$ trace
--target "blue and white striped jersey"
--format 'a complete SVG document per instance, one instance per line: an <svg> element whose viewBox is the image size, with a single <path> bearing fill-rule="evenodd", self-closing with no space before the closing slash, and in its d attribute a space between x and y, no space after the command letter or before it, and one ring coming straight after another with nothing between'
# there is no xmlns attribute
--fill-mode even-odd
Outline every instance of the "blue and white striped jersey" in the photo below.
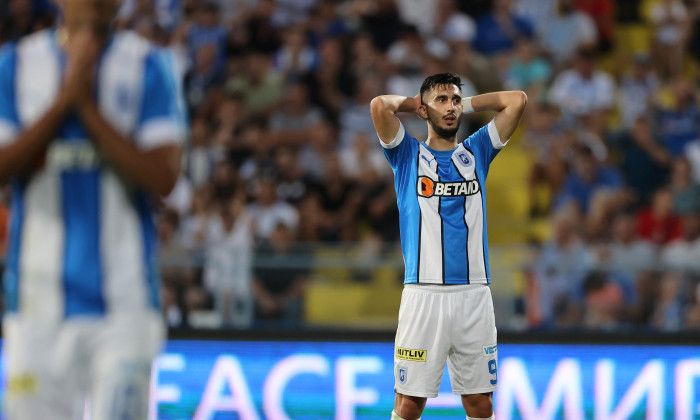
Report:
<svg viewBox="0 0 700 420"><path fill-rule="evenodd" d="M401 242L406 269L404 283L451 284L489 284L488 247L486 217L485 181L490 164L504 144L500 139L493 120L450 151L437 151L411 137L402 124L393 142L386 144L380 141L394 173L400 219Z"/></svg>
<svg viewBox="0 0 700 420"><path fill-rule="evenodd" d="M4 277L8 312L41 319L59 319L80 316L101 316L109 313L143 311L158 307L158 271L156 257L156 233L149 201L144 192L121 177L93 145L76 115L69 115L30 177L16 179L14 183L9 246ZM132 139L138 148L145 150L184 140L186 133L181 83L172 73L169 54L155 48L134 33L126 31L115 34L108 44L100 60L96 81L97 104L106 120L123 135ZM0 148L11 144L22 130L34 124L52 104L60 88L65 57L56 44L55 31L47 30L32 35L15 44L7 45L0 51Z"/></svg>

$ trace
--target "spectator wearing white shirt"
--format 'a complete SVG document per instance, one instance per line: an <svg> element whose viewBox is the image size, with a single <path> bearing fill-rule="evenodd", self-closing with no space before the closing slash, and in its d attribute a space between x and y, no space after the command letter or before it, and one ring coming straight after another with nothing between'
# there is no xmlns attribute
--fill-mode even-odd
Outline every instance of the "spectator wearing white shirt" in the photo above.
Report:
<svg viewBox="0 0 700 420"><path fill-rule="evenodd" d="M700 215L693 213L689 213L683 217L682 229L682 233L681 237L669 243L661 253L661 261L664 266L671 269L680 270L700 269Z"/></svg>
<svg viewBox="0 0 700 420"><path fill-rule="evenodd" d="M634 65L631 72L623 77L620 86L619 96L622 125L623 129L631 129L639 117L641 117L648 113L650 109L650 100L659 87L659 82L658 78L651 68L650 58L647 54L641 53L634 56Z"/></svg>
<svg viewBox="0 0 700 420"><path fill-rule="evenodd" d="M574 0L559 0L558 11L557 15L543 21L542 25L537 28L537 35L541 45L551 56L556 67L560 68L570 60L581 47L595 45L597 41L597 31L594 20L586 14L575 9Z"/></svg>
<svg viewBox="0 0 700 420"><path fill-rule="evenodd" d="M276 186L273 179L263 177L258 182L256 188L256 199L254 203L248 205L247 210L249 215L254 221L256 239L260 241L269 240L275 228L279 224L283 224L293 232L296 232L299 224L299 215L297 209L284 201L278 199L276 190Z"/></svg>
<svg viewBox="0 0 700 420"><path fill-rule="evenodd" d="M591 119L587 125L595 132L597 127L604 126L605 120L605 112L611 109L614 103L615 84L612 77L597 67L595 61L595 52L590 48L582 48L578 52L574 60L572 68L561 73L554 80L550 93L550 98L552 102L560 107L565 121L570 122L586 117Z"/></svg>
<svg viewBox="0 0 700 420"><path fill-rule="evenodd" d="M683 2L679 0L660 0L650 9L650 18L655 27L654 38L654 48L655 62L658 66L661 75L665 77L673 77L680 74L682 65L685 38L688 21L688 12Z"/></svg>

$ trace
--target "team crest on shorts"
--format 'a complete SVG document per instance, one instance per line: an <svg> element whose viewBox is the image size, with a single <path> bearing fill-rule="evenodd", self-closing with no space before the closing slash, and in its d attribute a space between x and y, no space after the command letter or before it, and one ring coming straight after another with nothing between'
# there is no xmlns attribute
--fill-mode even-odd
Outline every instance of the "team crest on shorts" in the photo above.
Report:
<svg viewBox="0 0 700 420"><path fill-rule="evenodd" d="M406 383L407 379L407 368L405 367L399 367L398 379L399 383L404 384Z"/></svg>

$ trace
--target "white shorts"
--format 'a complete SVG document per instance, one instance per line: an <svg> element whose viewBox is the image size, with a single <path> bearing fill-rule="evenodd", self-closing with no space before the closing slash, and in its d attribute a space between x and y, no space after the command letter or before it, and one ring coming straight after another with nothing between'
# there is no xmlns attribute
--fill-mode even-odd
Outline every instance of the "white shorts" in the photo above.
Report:
<svg viewBox="0 0 700 420"><path fill-rule="evenodd" d="M492 298L489 287L482 285L405 285L402 295L394 353L395 391L404 395L431 398L437 396L446 362L454 394L462 395L491 392L497 389L497 336Z"/></svg>
<svg viewBox="0 0 700 420"><path fill-rule="evenodd" d="M4 419L9 420L33 420L37 419L70 420L81 418L86 397L91 401L91 420L124 419L142 420L147 418L151 362L160 351L165 335L165 330L160 314L153 312L140 314L64 320L59 323L40 322L11 315L6 316L3 322L3 356L5 360L7 386L4 403Z"/></svg>

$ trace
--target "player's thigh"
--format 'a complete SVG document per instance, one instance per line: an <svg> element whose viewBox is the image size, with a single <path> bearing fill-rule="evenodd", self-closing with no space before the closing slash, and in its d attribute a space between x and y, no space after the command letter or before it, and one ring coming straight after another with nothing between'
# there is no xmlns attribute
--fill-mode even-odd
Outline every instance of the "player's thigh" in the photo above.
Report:
<svg viewBox="0 0 700 420"><path fill-rule="evenodd" d="M454 322L453 327L453 343L447 363L452 387L455 394L473 394L493 392L497 387L497 334L492 300L489 288L485 287L465 292L465 296L459 297L461 312L458 316L464 322Z"/></svg>
<svg viewBox="0 0 700 420"><path fill-rule="evenodd" d="M93 350L93 369L91 394L92 404L92 420L110 420L114 419L139 420L147 418L150 377L152 361L160 351L165 335L165 328L158 314L147 313L137 317L107 320L104 329L96 335Z"/></svg>
<svg viewBox="0 0 700 420"><path fill-rule="evenodd" d="M81 373L79 365L75 363L76 359L69 349L75 342L75 337L58 324L24 320L13 316L7 316L3 322L3 357L5 362L7 387L4 397L4 418L8 420L27 420L48 418L60 420L74 420L79 412L79 401L81 393L79 388Z"/></svg>
<svg viewBox="0 0 700 420"><path fill-rule="evenodd" d="M431 292L428 286L414 286L405 288L403 292L399 314L399 320L395 342L394 356L395 388L397 392L406 395L418 397L433 397L437 396L450 344L450 332L447 328L449 316L445 312L446 308L443 304L446 293Z"/></svg>

